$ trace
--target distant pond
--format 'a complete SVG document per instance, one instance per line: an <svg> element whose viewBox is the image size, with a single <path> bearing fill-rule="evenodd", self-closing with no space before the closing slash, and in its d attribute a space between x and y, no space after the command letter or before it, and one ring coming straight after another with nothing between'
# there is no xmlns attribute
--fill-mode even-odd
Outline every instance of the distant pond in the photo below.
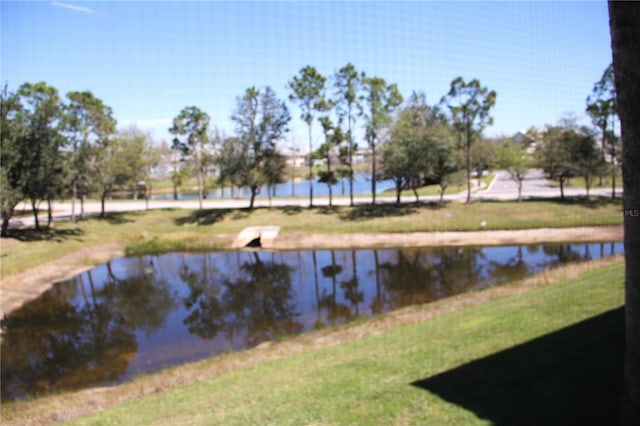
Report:
<svg viewBox="0 0 640 426"><path fill-rule="evenodd" d="M309 180L300 180L293 182L286 182L274 185L271 189L271 196L284 197L298 196L299 197L308 197L310 190L310 184ZM250 198L250 192L247 188L243 189L233 188L233 195L230 188L210 190L205 195L206 199L236 198ZM371 194L371 180L369 175L361 174L354 174L353 189L354 195ZM332 194L336 196L349 194L349 181L347 178L340 179L336 184L332 185ZM329 192L328 185L314 181L313 186L314 196L328 196ZM376 193L381 193L394 188L394 183L390 180L382 180L377 182L376 189ZM192 200L197 199L197 193L180 191L178 195L178 200ZM159 200L169 200L173 199L173 194L153 194L150 199ZM265 185L258 194L258 197L268 197L268 189Z"/></svg>
<svg viewBox="0 0 640 426"><path fill-rule="evenodd" d="M580 244L376 250L335 250L287 252L241 251L202 253L173 253L161 255L119 258L56 285L2 320L1 360L1 396L3 401L22 398L53 390L72 389L120 383L140 374L234 350L240 350L283 336L295 335L312 329L345 323L359 316L372 316L414 304L426 303L464 292L502 283L566 263L598 258L623 252L623 243Z"/></svg>

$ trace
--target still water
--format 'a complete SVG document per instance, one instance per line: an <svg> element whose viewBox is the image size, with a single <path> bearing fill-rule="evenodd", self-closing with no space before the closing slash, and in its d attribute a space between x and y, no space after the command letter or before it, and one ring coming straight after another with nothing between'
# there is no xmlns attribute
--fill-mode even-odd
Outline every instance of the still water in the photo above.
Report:
<svg viewBox="0 0 640 426"><path fill-rule="evenodd" d="M119 258L54 286L38 298L2 319L1 357L2 361L1 400L20 398L49 391L119 383L139 374L229 351L252 347L262 342L318 328L347 322L359 316L372 316L413 304L426 303L460 293L506 282L561 264L606 256L623 251L623 243L598 243L514 246L379 250L342 250L283 252L242 251L202 253L175 253L153 256Z"/></svg>
<svg viewBox="0 0 640 426"><path fill-rule="evenodd" d="M281 183L274 186L271 190L271 196L288 197L292 196L305 197L309 196L310 187L309 180L300 180L293 183L289 182ZM206 194L206 199L235 198L250 198L250 192L248 189L240 190L234 187L232 195L230 188L225 188L224 190L218 189L211 191ZM361 174L354 175L353 189L354 195L367 194L371 194L371 180L369 175ZM332 185L332 194L335 196L349 194L349 183L347 178L339 180L336 184ZM314 196L328 196L329 192L327 184L314 181L313 189L314 191ZM394 183L390 180L384 180L377 182L376 192L380 193L394 188ZM178 200L190 200L197 199L197 193L178 193ZM173 194L159 194L150 196L156 200L168 200L173 199ZM265 185L259 193L257 197L268 197L267 188Z"/></svg>

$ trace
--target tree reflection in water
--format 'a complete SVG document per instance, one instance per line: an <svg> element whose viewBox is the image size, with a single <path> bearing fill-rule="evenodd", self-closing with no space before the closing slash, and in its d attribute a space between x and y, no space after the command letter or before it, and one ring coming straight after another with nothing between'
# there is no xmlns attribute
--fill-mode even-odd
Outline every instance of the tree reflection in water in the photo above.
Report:
<svg viewBox="0 0 640 426"><path fill-rule="evenodd" d="M321 324L333 325L344 322L352 316L348 305L337 303L337 276L342 273L343 267L336 262L335 250L331 250L331 264L327 265L322 268L322 276L331 279L331 289L330 293L325 287L322 292L322 296L317 301L318 308L326 310L325 322L318 318L315 325L316 329Z"/></svg>
<svg viewBox="0 0 640 426"><path fill-rule="evenodd" d="M56 286L2 319L2 400L37 394L48 390L116 383L140 372L149 372L167 365L193 360L232 349L251 347L266 341L316 328L344 323L360 315L375 315L413 304L426 303L463 292L518 279L537 271L562 264L622 252L622 243L607 247L601 244L562 244L546 246L377 250L338 250L310 252L227 252L192 254L171 254L119 259Z"/></svg>
<svg viewBox="0 0 640 426"><path fill-rule="evenodd" d="M231 338L235 335L243 335L247 346L253 346L265 341L279 337L301 332L303 328L303 324L295 319L299 314L295 313L294 294L291 285L291 273L294 269L287 264L270 261L263 261L257 252L253 252L253 261L245 261L240 267L244 274L237 280L224 279L223 284L225 291L222 297L227 319L226 324L226 331Z"/></svg>
<svg viewBox="0 0 640 426"><path fill-rule="evenodd" d="M387 261L380 265L383 285L388 294L384 310L391 310L414 304L425 303L473 289L477 287L482 275L481 267L478 261L483 258L483 251L478 248L437 248L427 251L418 249L396 250L394 258Z"/></svg>
<svg viewBox="0 0 640 426"><path fill-rule="evenodd" d="M189 332L203 339L212 339L221 331L225 329L224 310L220 297L223 291L221 283L215 281L217 275L215 272L209 275L208 260L208 256L203 255L201 264L202 268L200 273L190 270L188 264L183 261L179 271L179 277L189 288L189 295L183 299L183 302L188 314L183 321Z"/></svg>
<svg viewBox="0 0 640 426"><path fill-rule="evenodd" d="M207 264L212 261L209 254L201 255L203 261L195 263L202 266L199 271L192 270L187 263L183 262L180 268L179 278L189 287L189 295L183 299L187 315L183 321L189 332L204 339L215 339L222 331L227 341L232 341L237 337L242 338L248 347L282 336L298 333L303 330L303 324L296 320L295 306L291 275L294 268L284 263L263 260L260 253L254 251L248 260L244 261L237 259L237 272L226 274L219 271L211 271Z"/></svg>
<svg viewBox="0 0 640 426"><path fill-rule="evenodd" d="M352 263L352 275L351 279L340 282L340 286L343 290L345 299L351 303L352 310L349 318L360 316L359 305L363 300L364 296L363 292L359 290L359 282L360 282L357 271L356 250L351 251Z"/></svg>
<svg viewBox="0 0 640 426"><path fill-rule="evenodd" d="M516 255L508 257L502 261L491 260L489 263L490 274L494 279L496 283L502 283L507 282L517 277L521 277L527 275L530 266L525 262L523 254L523 246L518 246Z"/></svg>
<svg viewBox="0 0 640 426"><path fill-rule="evenodd" d="M119 278L113 273L110 262L106 265L107 277L103 286L95 287L92 270L71 280L71 285L55 285L41 296L8 315L2 320L2 399L19 396L32 395L58 388L74 388L114 382L126 371L130 359L135 357L138 349L135 331L140 330L150 333L162 327L168 311L172 309L174 304L170 287L167 282L155 276L153 268L139 260L127 272L127 277Z"/></svg>

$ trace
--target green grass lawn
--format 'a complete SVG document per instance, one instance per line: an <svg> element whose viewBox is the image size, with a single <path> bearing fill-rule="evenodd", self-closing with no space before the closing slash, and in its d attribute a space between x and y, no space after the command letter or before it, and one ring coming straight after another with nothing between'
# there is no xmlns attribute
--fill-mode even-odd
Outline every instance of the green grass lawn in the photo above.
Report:
<svg viewBox="0 0 640 426"><path fill-rule="evenodd" d="M600 185L600 180L598 176L594 177L591 185L591 189L600 189L602 188L611 189L612 185L612 180L610 175L604 177L603 185ZM583 177L572 177L564 187L581 188L586 189L585 181ZM623 185L622 176L616 176L616 191L623 191ZM555 180L546 179L547 184L552 187L558 188L559 192L559 182Z"/></svg>
<svg viewBox="0 0 640 426"><path fill-rule="evenodd" d="M279 225L282 233L409 232L428 231L461 231L480 230L480 221L486 221L486 230L609 225L622 225L622 217L610 213L621 209L621 201L603 198L587 201L575 199L566 201L476 202L470 205L450 203L443 206L433 205L358 205L354 207L316 208L285 207L281 208L187 210L183 209L159 210L109 214L106 219L92 218L75 224L59 223L54 230L39 232L29 229L12 231L12 238L2 241L2 276L13 274L77 251L107 244L116 244L127 248L128 253L159 252L181 250L213 250L226 248L244 227L258 225Z"/></svg>
<svg viewBox="0 0 640 426"><path fill-rule="evenodd" d="M128 402L94 415L76 420L73 424L182 425L198 424L359 425L404 424L462 425L493 424L616 424L622 385L624 266L619 263L592 270L574 278L467 307L458 306L432 318L412 325L402 326L374 335L366 335L338 345L314 349L247 367ZM437 305L424 305L412 309L427 310Z"/></svg>
<svg viewBox="0 0 640 426"><path fill-rule="evenodd" d="M467 190L466 174L462 173L454 177L454 183L452 183L446 188L445 195L449 195L459 193ZM439 185L428 185L417 190L419 196L439 196L441 190ZM491 174L486 176L482 176L480 179L484 186L480 189L482 190L486 189L495 178L495 175ZM402 196L414 196L413 191L411 190L406 190L402 192ZM475 189L473 185L477 185L477 178L473 177L471 182L472 186L472 192L476 192L478 189Z"/></svg>

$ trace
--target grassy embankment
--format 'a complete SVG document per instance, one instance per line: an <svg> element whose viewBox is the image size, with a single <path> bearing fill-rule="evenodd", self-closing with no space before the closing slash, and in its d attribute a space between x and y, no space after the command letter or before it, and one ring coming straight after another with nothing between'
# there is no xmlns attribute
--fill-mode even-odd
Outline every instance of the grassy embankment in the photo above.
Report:
<svg viewBox="0 0 640 426"><path fill-rule="evenodd" d="M469 205L450 203L443 206L429 205L388 205L323 208L310 209L297 207L271 208L260 208L252 210L217 209L201 210L157 210L110 214L107 219L90 218L77 224L59 223L54 230L39 233L29 229L13 231L13 237L2 241L2 276L13 274L78 251L109 244L125 247L129 253L159 252L175 250L206 250L227 248L243 227L259 225L280 225L282 233L317 233L459 231L480 230L480 221L486 221L486 230L611 225L622 224L622 217L611 213L621 209L621 200L598 199L587 202L583 200L554 201L496 202L479 202Z"/></svg>
<svg viewBox="0 0 640 426"><path fill-rule="evenodd" d="M622 384L624 267L620 260L567 279L575 265L564 269L565 278L555 281L547 276L533 284L532 280L459 296L330 330L324 330L242 353L225 355L188 366L199 372L198 381L166 390L162 385L178 378L185 367L141 378L119 391L119 395L157 386L155 393L126 402L107 411L77 420L74 424L374 424L583 424L587 425L616 424ZM52 419L46 410L56 408L58 419L73 416L75 397L5 405L6 419L14 422ZM93 405L111 405L101 393L90 397ZM251 356L263 358L251 364ZM340 341L341 333L349 336ZM337 339L327 345L326 339Z"/></svg>

